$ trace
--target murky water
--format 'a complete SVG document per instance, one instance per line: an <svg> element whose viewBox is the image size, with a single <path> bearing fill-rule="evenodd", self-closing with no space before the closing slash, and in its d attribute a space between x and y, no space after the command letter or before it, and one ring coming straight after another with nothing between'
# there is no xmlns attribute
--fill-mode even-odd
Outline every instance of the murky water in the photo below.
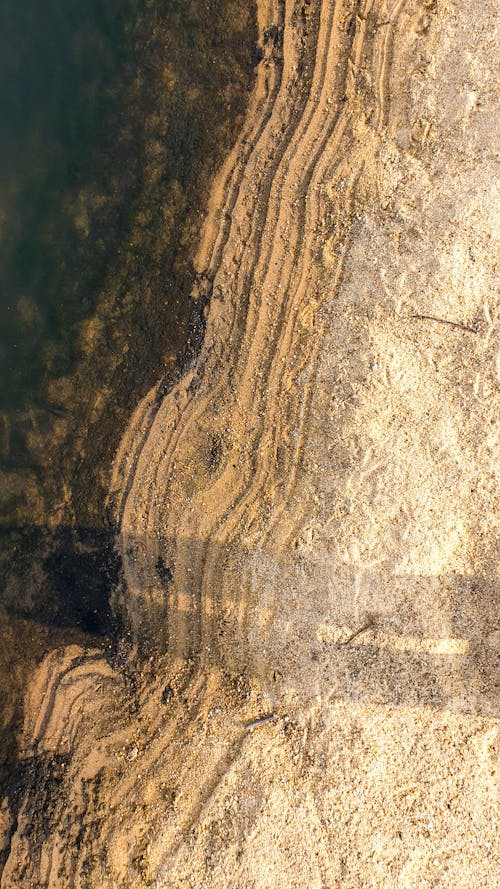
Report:
<svg viewBox="0 0 500 889"><path fill-rule="evenodd" d="M244 0L51 0L4 0L0 8L0 461L0 677L4 694L2 731L9 731L19 716L19 692L35 662L51 646L73 639L93 641L111 630L106 594L117 573L103 505L112 457L134 405L161 374L169 386L192 355L202 330L198 310L189 297L194 273L190 262L211 177L238 131L253 76L255 32L253 5ZM11 742L0 744L6 760L13 754Z"/></svg>

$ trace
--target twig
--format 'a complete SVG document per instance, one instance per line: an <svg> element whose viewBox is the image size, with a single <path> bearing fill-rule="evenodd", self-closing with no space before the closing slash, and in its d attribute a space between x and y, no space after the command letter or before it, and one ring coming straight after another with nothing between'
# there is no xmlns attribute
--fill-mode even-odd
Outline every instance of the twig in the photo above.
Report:
<svg viewBox="0 0 500 889"><path fill-rule="evenodd" d="M477 329L467 325L460 322L456 322L445 319L439 318L435 316L423 314L411 314L410 318L421 320L429 320L448 325L469 332L476 334L478 333Z"/></svg>
<svg viewBox="0 0 500 889"><path fill-rule="evenodd" d="M374 621L372 620L357 630L349 636L347 640L341 641L337 644L342 645L346 645L352 642L356 638L360 635L365 632L369 629L374 626Z"/></svg>
<svg viewBox="0 0 500 889"><path fill-rule="evenodd" d="M245 725L246 730L248 731L252 730L256 727L270 722L274 720L274 715L275 714L271 713L255 719Z"/></svg>

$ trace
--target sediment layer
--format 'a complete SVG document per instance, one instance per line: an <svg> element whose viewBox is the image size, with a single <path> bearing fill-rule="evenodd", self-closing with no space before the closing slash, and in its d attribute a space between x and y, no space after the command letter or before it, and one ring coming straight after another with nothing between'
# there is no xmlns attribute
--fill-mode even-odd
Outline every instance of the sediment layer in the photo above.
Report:
<svg viewBox="0 0 500 889"><path fill-rule="evenodd" d="M258 4L262 57L246 126L215 184L200 241L195 299L207 299L206 340L194 367L174 390L166 393L161 381L138 407L117 456L109 504L118 528L124 578L113 602L131 638L121 666L75 648L55 654L42 665L26 704L24 792L4 807L6 861L1 886L235 886L490 886L494 866L495 740L494 513L494 322L492 232L492 3L471 11L466 1L272 0Z"/></svg>

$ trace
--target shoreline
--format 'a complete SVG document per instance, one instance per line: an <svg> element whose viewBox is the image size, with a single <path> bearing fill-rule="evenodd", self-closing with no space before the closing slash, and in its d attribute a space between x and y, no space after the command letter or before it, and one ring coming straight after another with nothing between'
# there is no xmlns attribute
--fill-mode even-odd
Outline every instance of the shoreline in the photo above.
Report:
<svg viewBox="0 0 500 889"><path fill-rule="evenodd" d="M70 188L54 193L44 219L49 232L56 231L60 254L66 260L64 286L56 280L68 318L65 344L76 356L65 374L57 373L57 350L52 342L42 343L56 369L45 369L41 377L35 406L22 404L21 432L14 427L17 414L3 415L0 518L1 528L0 664L2 705L0 770L3 783L14 764L22 691L35 667L54 648L67 644L108 646L107 634L120 635L107 601L117 573L113 531L104 504L114 454L134 401L145 393L161 371L166 389L181 377L187 360L192 361L202 337L203 318L189 295L195 275L192 263L197 228L217 162L233 144L253 80L252 15L246 4L222 2L208 23L211 6L193 5L189 22L178 24L173 3L167 11L131 7L126 58L106 89L114 96L105 105L116 135L110 152L108 143L92 145L96 174L85 177L76 196ZM18 462L10 453L21 433L26 436ZM75 310L85 316L74 324ZM61 232L67 236L66 254Z"/></svg>
<svg viewBox="0 0 500 889"><path fill-rule="evenodd" d="M215 182L196 261L198 280L193 296L208 299L204 342L194 365L169 393L155 386L136 409L116 457L107 505L117 527L123 577L111 604L131 634L120 665L74 647L51 654L39 668L26 702L23 754L27 762L36 754L43 787L28 786L9 828L9 853L0 886L199 887L340 886L483 887L494 879L498 686L495 679L494 484L494 259L491 247L493 159L488 147L494 120L493 3L474 10L463 0L450 9L432 2L268 1L257 4L262 56L244 130ZM35 817L43 791L50 797L46 822Z"/></svg>

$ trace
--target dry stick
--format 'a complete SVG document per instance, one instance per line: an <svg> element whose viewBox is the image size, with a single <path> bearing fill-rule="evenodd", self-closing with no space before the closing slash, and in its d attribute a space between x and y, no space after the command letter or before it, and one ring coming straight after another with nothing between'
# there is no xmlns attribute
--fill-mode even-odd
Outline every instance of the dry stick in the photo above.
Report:
<svg viewBox="0 0 500 889"><path fill-rule="evenodd" d="M356 638L360 635L365 632L369 629L373 627L375 621L371 621L353 633L347 640L341 641L337 644L342 645L346 645L352 642Z"/></svg>
<svg viewBox="0 0 500 889"><path fill-rule="evenodd" d="M246 730L249 731L258 726L265 724L274 720L274 714L271 713L255 719L245 725Z"/></svg>
<svg viewBox="0 0 500 889"><path fill-rule="evenodd" d="M464 324L460 322L456 322L445 319L439 318L435 316L423 314L411 314L410 318L421 320L429 320L448 325L465 331L470 332L477 334L479 332L474 328Z"/></svg>

